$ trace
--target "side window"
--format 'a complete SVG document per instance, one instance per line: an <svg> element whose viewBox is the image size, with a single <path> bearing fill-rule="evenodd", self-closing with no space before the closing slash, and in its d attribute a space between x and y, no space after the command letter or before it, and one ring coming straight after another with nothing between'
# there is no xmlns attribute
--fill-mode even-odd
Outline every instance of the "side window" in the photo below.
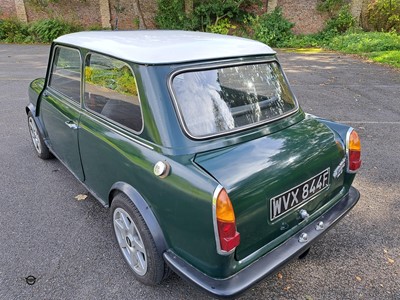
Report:
<svg viewBox="0 0 400 300"><path fill-rule="evenodd" d="M52 71L50 79L49 86L68 97L76 102L80 103L80 87L81 69L81 65L80 54L78 50L64 47L56 47L54 55Z"/></svg>
<svg viewBox="0 0 400 300"><path fill-rule="evenodd" d="M140 104L136 82L134 75L129 65L122 61L113 58L98 54L89 54L86 59L85 70L85 94L84 103L87 108L112 120L124 126L137 132L141 131L142 127L142 117Z"/></svg>

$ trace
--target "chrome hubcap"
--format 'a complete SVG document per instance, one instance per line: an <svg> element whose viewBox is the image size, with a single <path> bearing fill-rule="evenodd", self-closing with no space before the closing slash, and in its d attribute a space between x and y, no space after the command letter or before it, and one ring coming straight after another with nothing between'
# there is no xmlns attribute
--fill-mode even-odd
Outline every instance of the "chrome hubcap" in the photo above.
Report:
<svg viewBox="0 0 400 300"><path fill-rule="evenodd" d="M39 137L38 130L34 121L32 117L29 117L28 121L29 125L30 133L33 143L33 144L35 148L38 153L41 153L41 148L40 141Z"/></svg>
<svg viewBox="0 0 400 300"><path fill-rule="evenodd" d="M113 217L114 228L115 232L118 242L120 248L127 262L134 272L141 276L147 273L147 259L146 250L143 241L139 232L135 224L132 219L129 215L125 210L121 208L117 208L114 212Z"/></svg>

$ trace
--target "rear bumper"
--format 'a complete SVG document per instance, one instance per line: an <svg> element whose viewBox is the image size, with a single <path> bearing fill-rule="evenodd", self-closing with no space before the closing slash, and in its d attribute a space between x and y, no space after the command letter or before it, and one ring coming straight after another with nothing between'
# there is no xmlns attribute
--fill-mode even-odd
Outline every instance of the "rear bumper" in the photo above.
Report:
<svg viewBox="0 0 400 300"><path fill-rule="evenodd" d="M202 289L214 296L224 298L233 297L238 295L264 278L276 272L291 260L297 257L310 247L310 245L325 233L337 222L348 213L359 200L360 194L355 188L351 187L348 194L345 196L335 205L317 219L306 226L301 231L273 250L269 252L253 263L230 277L220 279L213 278L206 275L195 268L169 250L164 253L164 259L173 271L183 278L193 283ZM302 233L307 233L308 238L307 242L299 242L299 238ZM317 224L322 221L325 227L321 230L316 230Z"/></svg>

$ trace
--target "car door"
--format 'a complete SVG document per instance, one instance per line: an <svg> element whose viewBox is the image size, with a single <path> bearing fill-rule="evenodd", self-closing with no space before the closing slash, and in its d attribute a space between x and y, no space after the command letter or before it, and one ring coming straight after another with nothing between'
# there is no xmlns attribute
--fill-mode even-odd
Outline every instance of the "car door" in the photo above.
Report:
<svg viewBox="0 0 400 300"><path fill-rule="evenodd" d="M138 183L144 168L153 168L146 163L145 154L148 147L140 141L140 136L143 126L141 107L136 80L131 66L125 62L105 55L94 53L87 53L85 60L85 65L83 110L81 115L79 141L82 163L84 169L86 186L102 200L107 201L111 185L118 181Z"/></svg>
<svg viewBox="0 0 400 300"><path fill-rule="evenodd" d="M80 53L77 49L61 46L54 46L53 51L51 70L49 70L47 86L43 94L40 109L41 116L46 129L50 148L55 154L70 170L77 178L83 181L84 177L80 158L78 141L79 125L79 121L81 113L81 57Z"/></svg>

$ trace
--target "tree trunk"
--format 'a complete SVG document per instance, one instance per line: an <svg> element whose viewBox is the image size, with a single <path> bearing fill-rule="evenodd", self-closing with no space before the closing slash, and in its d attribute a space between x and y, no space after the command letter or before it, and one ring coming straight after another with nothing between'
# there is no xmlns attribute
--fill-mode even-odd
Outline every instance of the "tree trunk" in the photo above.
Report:
<svg viewBox="0 0 400 300"><path fill-rule="evenodd" d="M111 20L110 7L109 0L99 0L100 12L101 20L101 24L102 28L111 28Z"/></svg>
<svg viewBox="0 0 400 300"><path fill-rule="evenodd" d="M351 3L351 13L353 17L357 20L358 24L360 24L361 11L362 11L363 0L352 0Z"/></svg>
<svg viewBox="0 0 400 300"><path fill-rule="evenodd" d="M193 11L193 0L185 0L185 11L186 15L190 15Z"/></svg>
<svg viewBox="0 0 400 300"><path fill-rule="evenodd" d="M269 13L273 11L277 6L278 2L278 0L269 0L267 4L267 12Z"/></svg>
<svg viewBox="0 0 400 300"><path fill-rule="evenodd" d="M371 2L370 0L363 0L362 2L361 9L360 20L360 24L363 29L370 30L372 29L370 25L369 26L368 17L368 7Z"/></svg>
<svg viewBox="0 0 400 300"><path fill-rule="evenodd" d="M15 0L15 5L17 17L19 21L26 23L28 22L27 17L24 0Z"/></svg>
<svg viewBox="0 0 400 300"><path fill-rule="evenodd" d="M139 29L146 29L147 27L145 23L145 22L142 11L141 12L140 1L138 0L134 1L133 2L133 8L135 15L136 17L137 15L138 21Z"/></svg>

